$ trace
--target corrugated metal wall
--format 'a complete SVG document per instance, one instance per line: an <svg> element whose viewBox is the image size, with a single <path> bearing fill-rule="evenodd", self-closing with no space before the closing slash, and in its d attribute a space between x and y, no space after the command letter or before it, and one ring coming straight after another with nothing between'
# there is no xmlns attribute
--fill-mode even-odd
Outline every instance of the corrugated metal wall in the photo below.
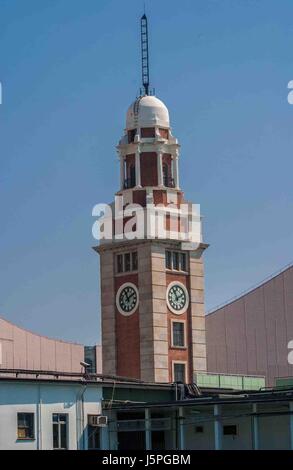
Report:
<svg viewBox="0 0 293 470"><path fill-rule="evenodd" d="M293 366L288 364L288 342L293 339L293 265L281 273L245 295L210 314L206 318L208 371L213 372L261 375L266 375L268 385L274 385L276 377L293 376Z"/></svg>
<svg viewBox="0 0 293 470"><path fill-rule="evenodd" d="M72 372L81 372L80 362L84 360L84 346L79 344L52 339L32 333L0 318L0 368L38 370ZM96 346L97 360L97 372L101 374L101 346Z"/></svg>

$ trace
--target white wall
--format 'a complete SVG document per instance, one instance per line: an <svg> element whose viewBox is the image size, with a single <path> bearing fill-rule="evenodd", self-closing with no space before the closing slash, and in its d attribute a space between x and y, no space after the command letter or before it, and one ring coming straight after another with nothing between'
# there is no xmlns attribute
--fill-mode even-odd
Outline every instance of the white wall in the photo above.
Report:
<svg viewBox="0 0 293 470"><path fill-rule="evenodd" d="M245 417L241 418L234 418L227 420L223 420L223 425L237 425L237 435L235 436L227 435L223 435L222 446L223 450L248 450L252 449L252 423L250 417Z"/></svg>
<svg viewBox="0 0 293 470"><path fill-rule="evenodd" d="M101 409L102 387L98 384L89 385L85 388L84 384L72 383L41 383L37 381L28 383L14 380L15 381L0 381L0 449L9 449L13 450L20 449L52 449L53 445L52 430L52 413L68 413L68 445L69 449L83 448L87 441L87 436L86 427L88 414L101 414ZM17 412L30 412L35 414L35 440L22 441L17 439ZM83 393L84 406L82 406L82 395ZM84 408L84 417L82 412Z"/></svg>
<svg viewBox="0 0 293 470"><path fill-rule="evenodd" d="M252 417L239 415L251 412L251 406L246 409L240 407L236 407L222 408L223 417L222 422L222 426L227 425L237 425L237 436L222 435L222 450L248 450L253 448ZM214 425L212 421L213 417L203 409L202 416L198 414L192 415L187 413L185 429L185 446L187 450L209 450L215 448L214 437ZM259 449L266 449L270 450L277 449L290 449L290 435L289 416L284 415L282 416L276 416L262 417L258 418L259 426ZM281 409L273 405L266 405L266 409L261 411L272 412L284 411L288 405ZM201 433L195 433L196 425L203 426L205 432ZM235 414L235 418L231 417ZM231 416L228 420L227 416ZM198 419L198 424L195 423Z"/></svg>
<svg viewBox="0 0 293 470"><path fill-rule="evenodd" d="M290 449L290 437L289 416L284 415L282 416L277 416L263 417L259 418L259 448L262 450L286 450Z"/></svg>
<svg viewBox="0 0 293 470"><path fill-rule="evenodd" d="M199 422L197 423L185 425L185 445L186 449L191 450L214 450L214 430L212 422ZM197 426L203 426L203 433L197 433L195 430Z"/></svg>

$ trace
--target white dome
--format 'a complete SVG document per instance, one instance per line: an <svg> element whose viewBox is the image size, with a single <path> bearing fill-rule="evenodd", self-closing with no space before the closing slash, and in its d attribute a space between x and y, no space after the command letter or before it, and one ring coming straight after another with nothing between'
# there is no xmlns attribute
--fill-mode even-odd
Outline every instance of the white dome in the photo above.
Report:
<svg viewBox="0 0 293 470"><path fill-rule="evenodd" d="M126 129L133 129L139 127L154 127L152 126L170 127L169 118L169 113L167 108L164 103L154 96L147 95L142 97L137 98L134 103L132 103L127 112L126 123Z"/></svg>

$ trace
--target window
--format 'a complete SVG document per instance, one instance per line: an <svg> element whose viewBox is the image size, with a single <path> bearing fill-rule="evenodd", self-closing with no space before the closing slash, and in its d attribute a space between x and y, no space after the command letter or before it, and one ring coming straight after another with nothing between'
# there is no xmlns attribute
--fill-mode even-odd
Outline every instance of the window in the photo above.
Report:
<svg viewBox="0 0 293 470"><path fill-rule="evenodd" d="M164 163L163 166L163 171L164 185L167 186L168 186L168 182L169 172L168 164L166 163Z"/></svg>
<svg viewBox="0 0 293 470"><path fill-rule="evenodd" d="M223 428L223 434L225 435L236 436L238 434L237 429L237 425L224 425Z"/></svg>
<svg viewBox="0 0 293 470"><path fill-rule="evenodd" d="M138 267L138 256L137 252L128 252L130 253L118 254L117 253L116 262L116 272L119 274L126 272L137 271Z"/></svg>
<svg viewBox="0 0 293 470"><path fill-rule="evenodd" d="M184 322L173 321L172 324L172 346L177 347L185 347L185 327Z"/></svg>
<svg viewBox="0 0 293 470"><path fill-rule="evenodd" d="M126 253L124 256L124 268L125 272L129 272L131 269L131 255L130 253Z"/></svg>
<svg viewBox="0 0 293 470"><path fill-rule="evenodd" d="M173 363L173 376L174 382L180 382L185 383L186 381L186 364L184 363Z"/></svg>
<svg viewBox="0 0 293 470"><path fill-rule="evenodd" d="M180 270L182 271L186 271L186 254L184 253L180 253Z"/></svg>
<svg viewBox="0 0 293 470"><path fill-rule="evenodd" d="M135 271L138 269L138 261L137 252L132 252L132 270Z"/></svg>
<svg viewBox="0 0 293 470"><path fill-rule="evenodd" d="M168 269L172 269L172 253L170 251L166 251L166 268Z"/></svg>
<svg viewBox="0 0 293 470"><path fill-rule="evenodd" d="M128 143L134 142L135 137L136 133L136 129L131 129L133 130L129 130L128 133Z"/></svg>
<svg viewBox="0 0 293 470"><path fill-rule="evenodd" d="M179 270L179 253L177 252L173 252L173 269L175 270Z"/></svg>
<svg viewBox="0 0 293 470"><path fill-rule="evenodd" d="M67 423L68 419L68 415L66 414L55 414L54 412L53 417L53 448L56 449L66 449L68 448Z"/></svg>
<svg viewBox="0 0 293 470"><path fill-rule="evenodd" d="M98 426L93 426L92 424L91 415L88 415L88 425L87 429L88 435L88 448L89 450L100 449L100 427Z"/></svg>
<svg viewBox="0 0 293 470"><path fill-rule="evenodd" d="M123 271L123 255L119 254L118 256L117 254L117 271L118 273L122 273Z"/></svg>
<svg viewBox="0 0 293 470"><path fill-rule="evenodd" d="M166 254L165 259L166 269L186 272L187 270L187 254L183 252L173 251L166 250Z"/></svg>
<svg viewBox="0 0 293 470"><path fill-rule="evenodd" d="M202 426L196 426L195 429L195 433L204 433L204 427Z"/></svg>
<svg viewBox="0 0 293 470"><path fill-rule="evenodd" d="M86 372L90 374L93 373L93 374L96 373L96 347L94 346L84 346L84 359L85 363L89 364L89 367L86 367Z"/></svg>
<svg viewBox="0 0 293 470"><path fill-rule="evenodd" d="M136 182L136 174L135 167L132 163L130 166L129 172L130 178L130 186L131 188L135 186Z"/></svg>
<svg viewBox="0 0 293 470"><path fill-rule="evenodd" d="M20 439L34 439L34 413L18 413L17 416L17 438Z"/></svg>

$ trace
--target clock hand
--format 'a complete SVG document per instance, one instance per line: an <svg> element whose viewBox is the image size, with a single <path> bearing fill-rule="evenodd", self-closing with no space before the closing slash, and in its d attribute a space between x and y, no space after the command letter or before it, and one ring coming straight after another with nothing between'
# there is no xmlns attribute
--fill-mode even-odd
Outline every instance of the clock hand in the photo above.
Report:
<svg viewBox="0 0 293 470"><path fill-rule="evenodd" d="M128 294L127 297L128 300L133 297L134 293L132 291L129 296Z"/></svg>
<svg viewBox="0 0 293 470"><path fill-rule="evenodd" d="M133 300L134 294L133 294L129 297L128 298L129 303L131 300L132 298Z"/></svg>

